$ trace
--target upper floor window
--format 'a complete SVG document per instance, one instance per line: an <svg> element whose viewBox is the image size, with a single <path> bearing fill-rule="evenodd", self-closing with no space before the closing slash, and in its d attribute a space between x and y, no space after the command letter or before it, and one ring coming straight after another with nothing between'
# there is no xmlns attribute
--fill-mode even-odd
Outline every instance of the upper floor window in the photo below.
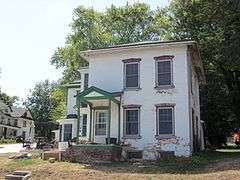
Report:
<svg viewBox="0 0 240 180"><path fill-rule="evenodd" d="M173 56L159 56L154 58L156 61L156 87L166 86L170 86L173 85L173 77L172 62Z"/></svg>
<svg viewBox="0 0 240 180"><path fill-rule="evenodd" d="M169 106L170 107L157 107L157 135L173 135L174 133L174 114L173 107Z"/></svg>
<svg viewBox="0 0 240 180"><path fill-rule="evenodd" d="M26 127L26 121L23 121L23 127Z"/></svg>
<svg viewBox="0 0 240 180"><path fill-rule="evenodd" d="M87 74L86 72L84 75L84 90L88 88L89 76L88 72Z"/></svg>
<svg viewBox="0 0 240 180"><path fill-rule="evenodd" d="M139 88L140 72L139 74L140 67L140 63L139 63L141 59L126 59L128 60L123 60L124 64L124 88L129 89L134 88L132 89Z"/></svg>
<svg viewBox="0 0 240 180"><path fill-rule="evenodd" d="M14 119L14 126L18 126L18 120L16 119Z"/></svg>

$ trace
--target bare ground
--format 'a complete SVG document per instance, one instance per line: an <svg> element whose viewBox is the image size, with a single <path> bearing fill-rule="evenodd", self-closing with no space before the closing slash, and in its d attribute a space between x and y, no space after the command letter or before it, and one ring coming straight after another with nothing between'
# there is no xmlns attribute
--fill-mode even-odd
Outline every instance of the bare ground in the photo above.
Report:
<svg viewBox="0 0 240 180"><path fill-rule="evenodd" d="M71 180L80 179L101 179L106 180L111 179L129 179L133 180L150 179L159 179L163 180L168 179L205 179L203 180L212 179L216 179L220 180L225 179L240 179L240 151L223 151L221 152L217 152L205 153L193 156L191 159L181 158L177 158L166 161L133 163L127 162L103 164L83 164L64 162L56 162L52 164L46 161L42 161L41 159L19 160L12 160L7 157L0 157L0 178L9 173L15 170L30 170L32 173L32 179L37 179L41 180L48 179L54 180L67 179Z"/></svg>

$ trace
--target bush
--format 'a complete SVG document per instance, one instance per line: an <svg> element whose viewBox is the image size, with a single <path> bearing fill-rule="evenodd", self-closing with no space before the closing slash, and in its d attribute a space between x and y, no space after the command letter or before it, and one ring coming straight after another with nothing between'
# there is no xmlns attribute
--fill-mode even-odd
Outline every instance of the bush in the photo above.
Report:
<svg viewBox="0 0 240 180"><path fill-rule="evenodd" d="M11 144L16 143L16 140L12 139L0 139L0 144Z"/></svg>

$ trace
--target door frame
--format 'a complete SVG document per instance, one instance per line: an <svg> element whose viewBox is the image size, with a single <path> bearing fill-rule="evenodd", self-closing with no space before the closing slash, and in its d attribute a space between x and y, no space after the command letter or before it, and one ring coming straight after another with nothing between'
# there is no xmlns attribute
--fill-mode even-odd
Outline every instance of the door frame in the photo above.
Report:
<svg viewBox="0 0 240 180"><path fill-rule="evenodd" d="M108 119L109 118L108 115L108 109L96 109L93 116L94 125L93 128L93 141L96 142L96 137L102 139L100 138L104 138L104 144L105 142L105 138L107 138L107 133ZM106 134L104 135L96 135L96 127L97 117L98 119L97 114L99 112L105 112L106 114Z"/></svg>

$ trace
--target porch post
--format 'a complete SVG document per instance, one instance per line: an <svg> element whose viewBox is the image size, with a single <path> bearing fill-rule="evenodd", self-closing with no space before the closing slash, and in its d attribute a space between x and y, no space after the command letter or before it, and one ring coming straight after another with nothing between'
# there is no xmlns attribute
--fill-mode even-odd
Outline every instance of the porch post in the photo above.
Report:
<svg viewBox="0 0 240 180"><path fill-rule="evenodd" d="M91 134L92 130L92 107L90 104L90 119L89 132L89 141L91 141L92 133Z"/></svg>
<svg viewBox="0 0 240 180"><path fill-rule="evenodd" d="M120 114L121 116L120 107L120 102L118 105L118 142L120 145L120 131L121 133L120 128L121 128L120 121L120 116L121 118Z"/></svg>
<svg viewBox="0 0 240 180"><path fill-rule="evenodd" d="M79 144L79 138L80 124L80 101L78 97L76 98L77 100L77 135L76 133L77 144Z"/></svg>
<svg viewBox="0 0 240 180"><path fill-rule="evenodd" d="M108 123L107 136L107 144L110 144L110 131L111 123L110 125L111 121L111 101L109 98L109 103L108 116Z"/></svg>

